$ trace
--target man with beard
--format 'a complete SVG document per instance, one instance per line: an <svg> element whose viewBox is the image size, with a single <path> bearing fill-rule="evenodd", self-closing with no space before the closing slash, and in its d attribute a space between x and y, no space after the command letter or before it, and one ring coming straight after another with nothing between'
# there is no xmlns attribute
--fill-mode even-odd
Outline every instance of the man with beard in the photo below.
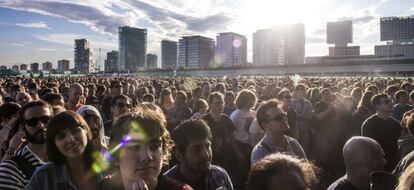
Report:
<svg viewBox="0 0 414 190"><path fill-rule="evenodd" d="M197 120L187 120L180 124L173 132L172 138L173 138L175 145L174 155L179 162L179 164L175 166L165 173L165 175L176 180L190 185L194 189L200 190L219 189L233 190L233 186L228 174L223 168L211 164L212 157L211 142L212 137L210 129L204 120L199 119Z"/></svg>
<svg viewBox="0 0 414 190"><path fill-rule="evenodd" d="M8 160L6 160L0 164L0 189L23 189L30 179L34 171L39 167L45 164L47 160L46 151L46 127L52 115L52 110L49 104L43 101L33 101L24 105L20 110L18 118L21 123L20 127L22 127L25 132L25 136L28 144L21 149L17 151L12 147L7 148L6 154L15 154Z"/></svg>
<svg viewBox="0 0 414 190"><path fill-rule="evenodd" d="M65 108L68 110L75 111L83 104L82 100L84 92L84 89L82 85L78 83L75 83L71 85L68 92L68 100L66 104L65 103Z"/></svg>

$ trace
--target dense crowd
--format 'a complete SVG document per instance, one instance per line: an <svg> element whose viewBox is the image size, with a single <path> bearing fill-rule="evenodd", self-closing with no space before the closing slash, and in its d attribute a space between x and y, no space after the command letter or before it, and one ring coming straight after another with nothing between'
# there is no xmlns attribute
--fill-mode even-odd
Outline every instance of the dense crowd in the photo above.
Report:
<svg viewBox="0 0 414 190"><path fill-rule="evenodd" d="M66 190L85 189L111 190L125 189L230 190L269 190L273 189L290 190L320 189L339 190L398 189L414 189L414 135L414 86L412 78L400 79L387 78L255 77L220 78L198 77L81 77L29 78L0 78L0 189Z"/></svg>

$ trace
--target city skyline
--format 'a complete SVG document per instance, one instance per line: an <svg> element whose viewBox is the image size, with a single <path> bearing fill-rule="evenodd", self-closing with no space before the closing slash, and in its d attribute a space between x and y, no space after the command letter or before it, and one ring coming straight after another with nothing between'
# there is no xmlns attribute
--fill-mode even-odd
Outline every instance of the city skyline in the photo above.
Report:
<svg viewBox="0 0 414 190"><path fill-rule="evenodd" d="M252 34L257 30L284 24L304 23L305 27L306 45L306 56L327 55L329 46L326 42L326 22L349 20L354 22L354 44L361 46L361 54L374 54L374 45L385 44L380 42L379 27L380 17L395 16L409 16L414 14L414 2L410 2L398 0L366 1L344 1L330 0L306 1L294 0L288 1L276 0L272 1L260 0L252 2L241 0L228 2L217 0L197 2L186 0L177 0L171 1L157 0L153 1L85 1L80 2L54 1L0 1L0 38L3 43L0 46L0 65L5 65L9 68L13 65L28 64L35 62L42 63L48 61L53 62L53 67L57 68L57 60L65 59L69 60L73 68L73 40L79 38L86 38L90 41L95 59L98 60L98 49L102 48L101 63L105 58L106 53L118 49L118 41L117 32L118 26L128 25L135 27L148 29L148 53L154 53L161 56L160 44L162 39L177 41L181 37L187 35L201 35L214 39L218 32L234 32L239 33L247 37L248 45L248 61L252 62Z"/></svg>

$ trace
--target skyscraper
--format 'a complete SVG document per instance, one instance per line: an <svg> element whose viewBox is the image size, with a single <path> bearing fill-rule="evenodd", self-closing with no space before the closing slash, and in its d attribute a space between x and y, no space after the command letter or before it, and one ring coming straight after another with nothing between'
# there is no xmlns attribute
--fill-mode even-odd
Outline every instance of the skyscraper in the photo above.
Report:
<svg viewBox="0 0 414 190"><path fill-rule="evenodd" d="M221 65L225 67L231 67L239 65L245 65L247 61L247 40L245 36L236 33L230 32L226 32L228 33L219 33L219 34L216 38L217 43L216 46L216 51L215 55L216 59L218 65Z"/></svg>
<svg viewBox="0 0 414 190"><path fill-rule="evenodd" d="M214 41L210 38L205 37L196 35L198 36L186 36L182 37L179 41L179 45L178 66L184 68L200 68L204 69L206 68L210 68L214 62Z"/></svg>
<svg viewBox="0 0 414 190"><path fill-rule="evenodd" d="M45 62L43 63L42 64L42 71L50 71L54 68L53 67L51 62Z"/></svg>
<svg viewBox="0 0 414 190"><path fill-rule="evenodd" d="M162 60L162 69L176 69L177 67L177 61L178 53L177 48L178 50L177 42L173 41L162 40L161 45L161 50L162 56L161 54Z"/></svg>
<svg viewBox="0 0 414 190"><path fill-rule="evenodd" d="M375 55L380 56L402 56L408 58L414 58L414 17L385 17L380 19L380 31L381 41L385 41L387 45L381 45L375 46Z"/></svg>
<svg viewBox="0 0 414 190"><path fill-rule="evenodd" d="M133 72L142 69L146 66L147 39L147 29L142 29L125 26L125 27L118 27L119 43L118 71L128 71Z"/></svg>
<svg viewBox="0 0 414 190"><path fill-rule="evenodd" d="M107 53L107 57L105 61L105 68L104 68L106 73L111 73L118 72L118 60L119 52L117 51L112 51Z"/></svg>
<svg viewBox="0 0 414 190"><path fill-rule="evenodd" d="M348 46L348 43L352 43L353 41L353 34L352 21L350 20L345 20L347 21L332 22L328 22L327 25L327 43L330 44L335 44L335 46L333 47L329 47L329 56L341 57L350 56L359 56L360 54L360 46Z"/></svg>
<svg viewBox="0 0 414 190"><path fill-rule="evenodd" d="M31 63L30 65L30 69L32 73L38 73L39 71L39 63Z"/></svg>
<svg viewBox="0 0 414 190"><path fill-rule="evenodd" d="M152 70L157 69L158 60L158 56L155 54L147 54L147 68L148 70Z"/></svg>
<svg viewBox="0 0 414 190"><path fill-rule="evenodd" d="M28 64L21 64L20 66L20 70L23 71L27 71L28 66L26 65Z"/></svg>
<svg viewBox="0 0 414 190"><path fill-rule="evenodd" d="M268 29L262 29L264 30L259 30L253 33L253 65L281 65L285 64L285 50L284 41L281 35L276 30Z"/></svg>
<svg viewBox="0 0 414 190"><path fill-rule="evenodd" d="M58 67L57 71L60 73L64 73L65 71L69 71L70 65L70 61L68 60L62 59L64 60L58 60Z"/></svg>
<svg viewBox="0 0 414 190"><path fill-rule="evenodd" d="M92 73L94 70L94 62L92 54L92 50L90 46L89 41L85 39L75 39L75 48L74 63L75 61L74 71L78 73L87 74Z"/></svg>

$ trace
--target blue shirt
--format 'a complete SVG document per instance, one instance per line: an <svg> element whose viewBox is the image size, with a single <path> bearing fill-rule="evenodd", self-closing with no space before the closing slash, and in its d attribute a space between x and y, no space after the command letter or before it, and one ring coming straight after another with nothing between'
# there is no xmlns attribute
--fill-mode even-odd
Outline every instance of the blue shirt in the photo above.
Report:
<svg viewBox="0 0 414 190"><path fill-rule="evenodd" d="M175 165L174 167L169 170L165 173L163 174L178 181L189 184L193 189L200 190L233 190L233 186L230 178L226 171L222 168L218 166L212 165L211 164L210 170L207 174L202 177L197 184L190 184L186 181L184 179L180 171L179 165Z"/></svg>
<svg viewBox="0 0 414 190"><path fill-rule="evenodd" d="M56 165L52 163L49 163L37 169L26 187L26 190L77 190L77 189L73 183L71 182L70 177L68 171L67 165ZM97 183L101 178L102 180L102 175L98 174L97 175Z"/></svg>
<svg viewBox="0 0 414 190"><path fill-rule="evenodd" d="M272 139L267 135L265 135L261 141L256 145L252 151L251 156L251 163L252 165L257 161L261 159L270 154L279 152L284 153L301 158L306 159L306 155L303 149L297 140L288 136L284 136L287 142L287 150L282 150L284 149L280 147L273 143Z"/></svg>

